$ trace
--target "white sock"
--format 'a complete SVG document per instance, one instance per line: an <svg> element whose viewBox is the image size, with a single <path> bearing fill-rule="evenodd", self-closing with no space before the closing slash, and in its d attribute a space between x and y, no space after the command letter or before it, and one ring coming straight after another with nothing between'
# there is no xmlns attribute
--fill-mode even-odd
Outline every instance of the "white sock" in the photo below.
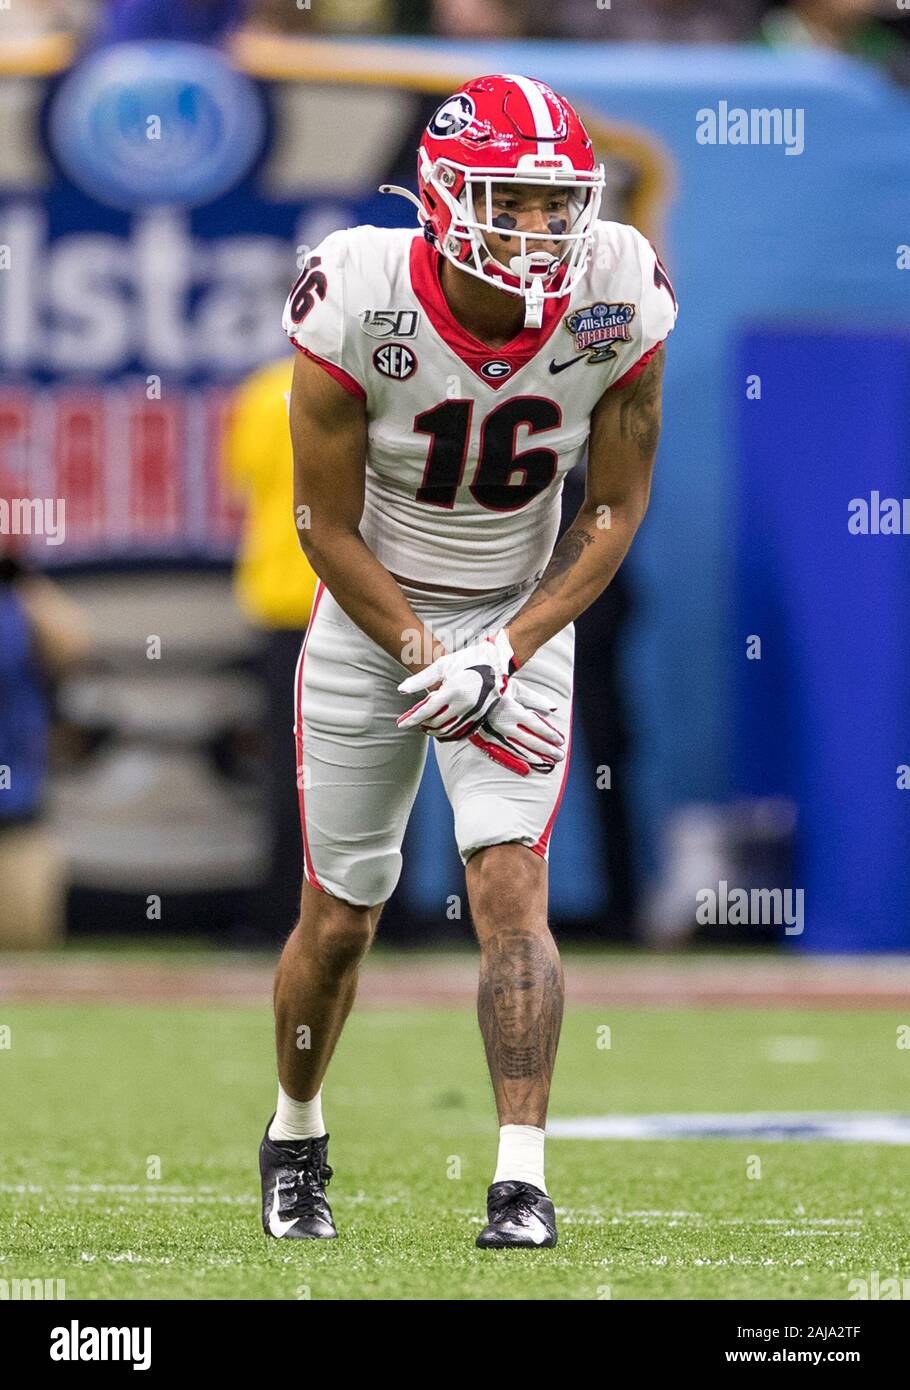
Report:
<svg viewBox="0 0 910 1390"><path fill-rule="evenodd" d="M500 1135L497 1166L493 1182L516 1180L528 1183L547 1193L544 1175L544 1152L545 1130L534 1126L509 1124L500 1127Z"/></svg>
<svg viewBox="0 0 910 1390"><path fill-rule="evenodd" d="M268 1133L270 1139L280 1141L297 1141L312 1137L320 1137L326 1134L321 1105L322 1087L310 1101L297 1101L285 1093L279 1082L278 1097L275 1116L270 1125Z"/></svg>

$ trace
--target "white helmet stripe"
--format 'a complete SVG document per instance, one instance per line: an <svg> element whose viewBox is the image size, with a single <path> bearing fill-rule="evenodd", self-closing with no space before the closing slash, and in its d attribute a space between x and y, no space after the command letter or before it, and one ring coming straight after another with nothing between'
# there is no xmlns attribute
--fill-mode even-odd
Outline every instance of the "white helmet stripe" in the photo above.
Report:
<svg viewBox="0 0 910 1390"><path fill-rule="evenodd" d="M518 86L528 103L534 124L534 128L538 143L537 154L552 154L552 145L541 142L548 137L552 141L556 134L549 107L540 89L535 82L521 75L508 74L507 79Z"/></svg>

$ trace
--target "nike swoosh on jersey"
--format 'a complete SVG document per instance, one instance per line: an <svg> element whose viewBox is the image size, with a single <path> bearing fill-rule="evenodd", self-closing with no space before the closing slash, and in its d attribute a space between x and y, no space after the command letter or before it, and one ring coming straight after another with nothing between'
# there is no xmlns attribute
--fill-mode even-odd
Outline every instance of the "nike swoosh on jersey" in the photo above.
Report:
<svg viewBox="0 0 910 1390"><path fill-rule="evenodd" d="M549 364L549 370L551 374L556 374L564 370L587 356L587 350L570 359L562 363L558 363L552 358Z"/></svg>
<svg viewBox="0 0 910 1390"><path fill-rule="evenodd" d="M272 1205L269 1216L269 1228L272 1235L279 1238L286 1234L296 1223L297 1217L287 1222L281 1219L279 1213L279 1187L278 1180L276 1180Z"/></svg>

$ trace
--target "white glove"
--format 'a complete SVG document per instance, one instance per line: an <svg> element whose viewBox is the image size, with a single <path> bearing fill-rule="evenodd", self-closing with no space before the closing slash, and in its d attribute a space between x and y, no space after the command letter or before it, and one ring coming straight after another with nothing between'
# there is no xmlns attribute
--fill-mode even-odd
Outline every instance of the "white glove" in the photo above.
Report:
<svg viewBox="0 0 910 1390"><path fill-rule="evenodd" d="M526 684L512 679L507 691L489 712L471 740L489 756L519 775L526 775L531 771L548 774L566 756L564 736L544 715L556 713L556 707L535 692Z"/></svg>
<svg viewBox="0 0 910 1390"><path fill-rule="evenodd" d="M472 734L506 691L511 671L517 668L505 629L494 634L489 634L456 652L442 656L422 671L405 679L398 687L400 693L412 693L439 685L396 720L399 728L407 729L419 726L428 734L444 741L459 739Z"/></svg>

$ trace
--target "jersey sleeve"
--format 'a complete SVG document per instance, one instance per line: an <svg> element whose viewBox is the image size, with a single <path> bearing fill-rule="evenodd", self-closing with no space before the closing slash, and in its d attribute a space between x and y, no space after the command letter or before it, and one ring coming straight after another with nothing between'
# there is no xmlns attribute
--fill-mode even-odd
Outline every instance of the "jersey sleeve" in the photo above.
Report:
<svg viewBox="0 0 910 1390"><path fill-rule="evenodd" d="M630 227L632 242L628 254L638 260L639 290L637 312L630 326L632 330L628 341L617 344L617 360L614 379L610 389L626 387L640 375L671 332L676 322L678 307L674 289L660 258L653 246L641 233Z"/></svg>
<svg viewBox="0 0 910 1390"><path fill-rule="evenodd" d="M331 234L309 255L286 301L282 323L285 331L296 348L317 362L349 392L362 400L366 394L362 380L362 365L354 357L346 330L345 279L348 269L348 246L345 232L340 231Z"/></svg>

